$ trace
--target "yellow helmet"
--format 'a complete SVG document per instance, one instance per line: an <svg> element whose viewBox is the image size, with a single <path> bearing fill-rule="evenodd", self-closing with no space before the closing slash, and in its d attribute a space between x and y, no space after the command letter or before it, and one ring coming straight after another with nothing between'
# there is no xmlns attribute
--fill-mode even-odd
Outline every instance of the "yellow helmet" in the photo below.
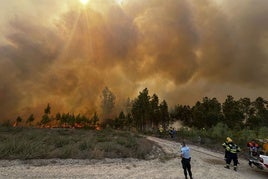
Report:
<svg viewBox="0 0 268 179"><path fill-rule="evenodd" d="M233 141L232 140L230 137L229 137L227 137L226 140L228 143Z"/></svg>

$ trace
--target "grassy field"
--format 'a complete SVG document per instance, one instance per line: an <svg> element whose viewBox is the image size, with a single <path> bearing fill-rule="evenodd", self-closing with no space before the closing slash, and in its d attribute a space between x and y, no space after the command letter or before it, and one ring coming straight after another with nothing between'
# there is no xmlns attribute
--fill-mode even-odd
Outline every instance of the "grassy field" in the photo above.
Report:
<svg viewBox="0 0 268 179"><path fill-rule="evenodd" d="M138 134L122 131L118 131L110 129L100 130L100 131L84 129L69 129L55 128L51 129L25 128L0 127L0 159L45 159L58 158L65 159L69 158L76 159L91 159L114 158L125 158L129 157L143 159L147 157L153 149L154 144Z"/></svg>

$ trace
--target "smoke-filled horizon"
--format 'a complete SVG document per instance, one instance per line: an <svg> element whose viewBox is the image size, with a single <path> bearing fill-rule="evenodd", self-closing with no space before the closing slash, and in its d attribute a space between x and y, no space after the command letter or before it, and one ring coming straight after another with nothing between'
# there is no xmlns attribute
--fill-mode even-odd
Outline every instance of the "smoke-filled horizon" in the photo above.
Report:
<svg viewBox="0 0 268 179"><path fill-rule="evenodd" d="M226 95L231 95L236 99L247 97L254 101L258 96L268 99L268 0L262 0L165 0L89 0L88 4L82 5L79 0L34 0L22 1L12 0L8 1L0 0L1 9L0 18L0 96L1 103L0 112L0 120L13 119L19 115L40 114L49 102L52 112L69 112L86 114L90 115L99 109L101 92L107 86L116 97L116 106L121 109L127 98L135 98L144 88L148 88L149 92L157 94L161 100L166 100L170 106L177 104L193 104L204 97L215 97L220 101L226 99Z"/></svg>

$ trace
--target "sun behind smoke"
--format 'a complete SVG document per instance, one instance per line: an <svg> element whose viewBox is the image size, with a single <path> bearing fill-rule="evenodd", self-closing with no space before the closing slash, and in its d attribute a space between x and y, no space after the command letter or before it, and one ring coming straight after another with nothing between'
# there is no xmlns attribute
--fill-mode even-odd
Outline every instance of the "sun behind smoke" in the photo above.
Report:
<svg viewBox="0 0 268 179"><path fill-rule="evenodd" d="M85 5L90 1L88 0L80 0L80 2L84 5Z"/></svg>
<svg viewBox="0 0 268 179"><path fill-rule="evenodd" d="M118 4L122 4L123 2L123 0L116 0L116 1Z"/></svg>

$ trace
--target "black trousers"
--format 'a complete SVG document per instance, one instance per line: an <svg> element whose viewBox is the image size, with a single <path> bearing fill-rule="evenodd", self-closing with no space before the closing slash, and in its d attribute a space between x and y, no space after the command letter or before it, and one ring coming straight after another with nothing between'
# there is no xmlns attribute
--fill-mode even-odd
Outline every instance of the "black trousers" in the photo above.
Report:
<svg viewBox="0 0 268 179"><path fill-rule="evenodd" d="M237 166L238 162L238 158L236 153L228 153L226 163L229 164L231 163L232 160L234 164L234 166Z"/></svg>
<svg viewBox="0 0 268 179"><path fill-rule="evenodd" d="M186 159L187 158L182 158L181 162L182 164L183 170L184 168L184 174L186 178L187 176L187 171L190 177L191 178L192 178L191 165L190 163L191 159L192 158Z"/></svg>

